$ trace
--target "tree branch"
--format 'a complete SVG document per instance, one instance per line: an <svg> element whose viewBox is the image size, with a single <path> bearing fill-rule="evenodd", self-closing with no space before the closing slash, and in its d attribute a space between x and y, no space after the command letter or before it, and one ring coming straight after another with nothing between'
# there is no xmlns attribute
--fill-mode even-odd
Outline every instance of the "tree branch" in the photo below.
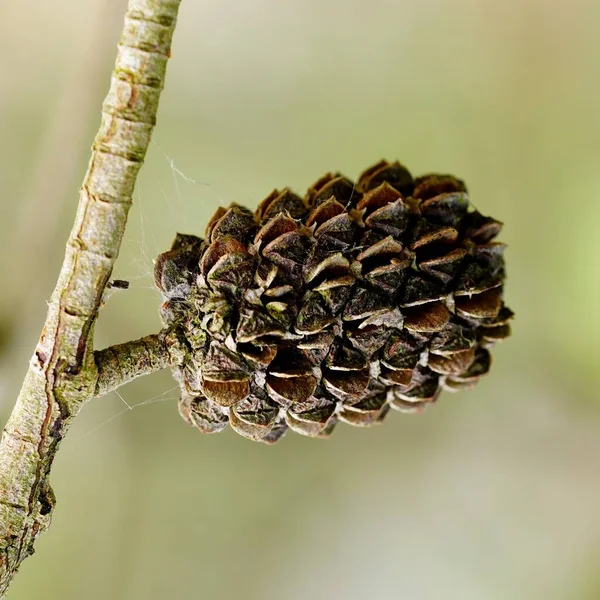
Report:
<svg viewBox="0 0 600 600"><path fill-rule="evenodd" d="M140 376L147 375L159 370L182 363L185 355L184 343L176 331L172 329L165 329L157 334L149 335L141 339L110 347L94 353L98 376L95 391L95 397L103 396Z"/></svg>
<svg viewBox="0 0 600 600"><path fill-rule="evenodd" d="M121 244L136 178L146 153L155 121L180 0L129 0L125 21L109 92L104 103L100 128L95 140L91 159L81 190L75 223L67 244L63 265L50 302L45 325L15 406L0 440L0 595L5 592L22 561L32 553L36 538L49 525L54 499L48 480L54 456L72 421L85 401L94 395L97 386L98 372L92 346L93 331L104 289L108 281Z"/></svg>

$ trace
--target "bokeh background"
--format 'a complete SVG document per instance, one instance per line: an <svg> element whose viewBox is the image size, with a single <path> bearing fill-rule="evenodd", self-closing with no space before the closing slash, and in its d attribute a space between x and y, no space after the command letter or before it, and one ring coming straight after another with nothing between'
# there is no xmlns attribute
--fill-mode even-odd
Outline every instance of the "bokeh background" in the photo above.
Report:
<svg viewBox="0 0 600 600"><path fill-rule="evenodd" d="M600 597L600 439L598 298L600 293L600 2L585 0L184 0L155 136L139 180L125 242L114 276L132 281L131 290L111 295L96 328L101 347L157 331L159 297L151 283L152 258L168 247L175 231L200 234L216 206L234 201L253 206L273 188L289 185L301 192L324 171L339 170L351 177L382 157L402 160L416 174L438 169L465 177L477 208L506 222L502 240L509 243L507 300L516 313L514 337L496 349L493 372L471 393L447 395L421 417L392 413L383 426L367 430L341 426L327 443L290 434L276 448L253 444L230 431L211 437L194 432L177 416L175 384L166 372L143 379L85 407L60 451L52 477L58 503L51 530L39 540L36 556L26 561L10 593L12 600L243 598L247 600L320 599L592 600ZM0 410L7 418L37 338L61 260L109 77L125 6L125 0L26 0L0 3Z"/></svg>

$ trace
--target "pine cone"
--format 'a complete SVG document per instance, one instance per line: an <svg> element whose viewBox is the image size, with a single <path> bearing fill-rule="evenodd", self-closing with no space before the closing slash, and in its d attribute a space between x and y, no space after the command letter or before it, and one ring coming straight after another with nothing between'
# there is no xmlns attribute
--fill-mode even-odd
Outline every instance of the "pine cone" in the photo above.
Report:
<svg viewBox="0 0 600 600"><path fill-rule="evenodd" d="M339 174L327 174L310 188L304 200L288 189L271 193L254 212L237 205L218 209L208 225L205 239L178 234L171 249L157 258L155 280L165 299L160 313L165 324L179 328L189 350L186 361L174 371L181 388L180 412L186 420L207 434L220 431L229 423L240 435L273 444L290 428L306 436L328 436L339 420L362 427L380 422L391 408L406 412L418 412L436 400L441 389L455 391L472 387L490 368L490 347L510 334L508 322L514 315L501 300L504 277L503 244L491 241L501 229L501 223L470 208L465 184L453 176L432 174L414 179L403 165L382 161L363 173L356 184Z"/></svg>

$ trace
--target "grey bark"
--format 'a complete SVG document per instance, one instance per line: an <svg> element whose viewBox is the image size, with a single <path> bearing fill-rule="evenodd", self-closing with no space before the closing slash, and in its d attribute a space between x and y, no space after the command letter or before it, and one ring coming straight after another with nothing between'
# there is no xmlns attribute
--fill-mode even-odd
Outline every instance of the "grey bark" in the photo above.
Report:
<svg viewBox="0 0 600 600"><path fill-rule="evenodd" d="M54 503L49 477L54 457L72 421L87 400L134 377L168 365L178 358L177 341L169 331L139 342L126 344L94 354L93 333L99 307L121 245L136 179L149 145L164 81L180 0L129 0L123 29L109 91L103 105L101 125L94 142L90 163L81 188L75 223L67 243L63 265L49 305L46 321L21 390L0 442L0 595L4 594L23 560L32 554L37 537L49 526Z"/></svg>

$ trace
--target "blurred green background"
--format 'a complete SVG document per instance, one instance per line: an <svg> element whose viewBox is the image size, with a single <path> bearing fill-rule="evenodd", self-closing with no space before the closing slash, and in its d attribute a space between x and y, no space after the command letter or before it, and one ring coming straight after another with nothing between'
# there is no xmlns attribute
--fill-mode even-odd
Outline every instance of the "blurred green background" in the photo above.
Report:
<svg viewBox="0 0 600 600"><path fill-rule="evenodd" d="M381 158L400 159L416 174L436 170L463 176L478 210L504 221L509 278L505 296L517 314L513 338L496 349L493 372L471 393L444 396L421 417L392 413L382 427L364 430L341 426L327 443L290 434L275 448L252 443L229 431L211 438L192 431L177 414L175 385L167 372L143 379L85 407L59 453L52 479L58 502L52 526L15 581L9 598L150 600L199 598L290 599L596 599L600 597L600 446L598 277L600 250L600 2L590 0L183 0L159 121L138 185L123 249L114 276L132 281L131 291L112 294L96 326L99 347L157 331L159 297L151 283L152 258L168 247L175 231L200 234L216 206L234 201L252 206L274 188L289 185L301 192L324 171L339 170L351 177ZM46 301L56 279L114 57L126 0L26 0L0 3L0 411L7 418L44 319Z"/></svg>

